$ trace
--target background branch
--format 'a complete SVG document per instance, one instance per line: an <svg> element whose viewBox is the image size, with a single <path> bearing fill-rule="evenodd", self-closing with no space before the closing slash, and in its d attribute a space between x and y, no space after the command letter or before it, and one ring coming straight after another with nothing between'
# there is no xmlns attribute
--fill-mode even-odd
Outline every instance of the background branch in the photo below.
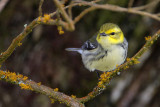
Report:
<svg viewBox="0 0 160 107"><path fill-rule="evenodd" d="M128 7L129 8L131 8L134 2L134 0L129 0Z"/></svg>
<svg viewBox="0 0 160 107"><path fill-rule="evenodd" d="M66 12L62 6L62 4L57 0L53 0L54 2L61 12L62 15L67 22L68 22L69 26L70 29L68 30L73 31L75 29L74 25L72 21L69 16L68 16Z"/></svg>
<svg viewBox="0 0 160 107"><path fill-rule="evenodd" d="M0 13L1 13L5 6L9 1L10 0L1 0L0 3Z"/></svg>
<svg viewBox="0 0 160 107"><path fill-rule="evenodd" d="M40 0L39 7L39 16L42 16L42 7L44 0Z"/></svg>
<svg viewBox="0 0 160 107"><path fill-rule="evenodd" d="M147 12L142 11L138 11L138 7L137 6L136 10L133 8L129 8L129 9L114 5L108 4L103 4L105 5L101 4L99 4L83 1L77 1L78 3L82 3L84 5L92 6L96 9L102 9L114 11L119 12L125 12L130 13L137 14L145 16L147 16L154 19L158 21L160 21L160 16L159 18L156 14L152 14ZM143 7L139 8L139 9L143 9L141 8ZM159 0L158 1L159 3Z"/></svg>

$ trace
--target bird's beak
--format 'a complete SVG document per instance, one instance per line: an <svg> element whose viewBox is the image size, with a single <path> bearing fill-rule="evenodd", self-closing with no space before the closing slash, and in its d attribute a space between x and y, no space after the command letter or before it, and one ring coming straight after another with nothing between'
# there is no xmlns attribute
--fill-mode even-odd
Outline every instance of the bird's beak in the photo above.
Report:
<svg viewBox="0 0 160 107"><path fill-rule="evenodd" d="M104 33L100 33L100 36L109 36L107 34L103 32Z"/></svg>

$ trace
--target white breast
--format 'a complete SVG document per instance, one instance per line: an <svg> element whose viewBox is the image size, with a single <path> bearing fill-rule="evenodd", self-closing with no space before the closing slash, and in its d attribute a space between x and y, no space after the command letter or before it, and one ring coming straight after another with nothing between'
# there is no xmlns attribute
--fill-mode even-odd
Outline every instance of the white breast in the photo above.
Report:
<svg viewBox="0 0 160 107"><path fill-rule="evenodd" d="M113 46L107 51L107 55L106 55L102 58L98 60L88 61L86 57L84 61L84 59L82 56L82 59L84 64L86 68L90 70L90 71L94 71L95 69L98 70L105 72L106 71L110 71L116 68L116 66L122 64L124 62L125 58L125 51L123 47L119 46L115 45L117 46ZM88 58L89 60L89 57Z"/></svg>

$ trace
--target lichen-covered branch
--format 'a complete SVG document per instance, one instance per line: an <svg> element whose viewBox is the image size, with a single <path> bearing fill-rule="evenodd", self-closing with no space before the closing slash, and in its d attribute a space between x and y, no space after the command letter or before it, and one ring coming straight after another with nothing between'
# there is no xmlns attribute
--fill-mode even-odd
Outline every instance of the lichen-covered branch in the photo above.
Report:
<svg viewBox="0 0 160 107"><path fill-rule="evenodd" d="M128 66L139 63L138 59L147 51L158 38L159 36L160 38L160 30L158 30L151 38L150 36L145 38L146 40L146 42L144 46L131 58L127 58L127 62L121 65L114 70L114 71L103 73L100 77L98 84L93 90L93 91L88 94L87 96L80 98L77 99L81 101L79 102L83 102L84 103L92 99L103 92L106 88L106 87L110 82L111 79L116 75L117 75L117 73L121 72L121 71L126 69L130 67Z"/></svg>
<svg viewBox="0 0 160 107"><path fill-rule="evenodd" d="M29 25L25 27L24 31L21 33L15 38L14 38L12 42L6 51L0 54L0 65L12 54L16 47L17 47L21 45L21 41L28 35L37 24L37 21L35 20L33 20Z"/></svg>
<svg viewBox="0 0 160 107"><path fill-rule="evenodd" d="M73 98L70 96L65 95L65 94L60 92L56 89L52 89L46 86L42 85L40 84L42 83L37 83L31 80L28 80L28 77L24 76L20 74L13 73L8 71L4 71L0 70L0 80L5 80L3 81L11 82L11 83L19 85L21 88L22 89L29 90L41 93L42 94L46 95L53 100L58 101L67 105L67 106L74 107L84 107L84 105L78 101L79 100Z"/></svg>
<svg viewBox="0 0 160 107"><path fill-rule="evenodd" d="M64 22L60 20L56 21L58 20L55 20L51 19L49 15L44 15L44 17L39 17L32 21L28 26L26 25L23 26L25 27L23 31L23 32L18 35L18 36L14 38L12 42L6 51L0 54L0 65L10 56L17 47L22 45L22 43L21 43L24 38L31 32L32 32L33 28L35 28L37 25L42 24L57 25L63 26L67 27L65 22Z"/></svg>

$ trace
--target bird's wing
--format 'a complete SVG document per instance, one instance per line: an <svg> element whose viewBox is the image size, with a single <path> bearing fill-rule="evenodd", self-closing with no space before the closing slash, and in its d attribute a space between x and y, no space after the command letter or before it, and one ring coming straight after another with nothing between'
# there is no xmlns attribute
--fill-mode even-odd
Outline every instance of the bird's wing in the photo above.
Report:
<svg viewBox="0 0 160 107"><path fill-rule="evenodd" d="M98 47L98 44L96 39L97 35L96 33L96 35L92 37L92 38L88 40L82 45L81 49L84 50L92 50Z"/></svg>

